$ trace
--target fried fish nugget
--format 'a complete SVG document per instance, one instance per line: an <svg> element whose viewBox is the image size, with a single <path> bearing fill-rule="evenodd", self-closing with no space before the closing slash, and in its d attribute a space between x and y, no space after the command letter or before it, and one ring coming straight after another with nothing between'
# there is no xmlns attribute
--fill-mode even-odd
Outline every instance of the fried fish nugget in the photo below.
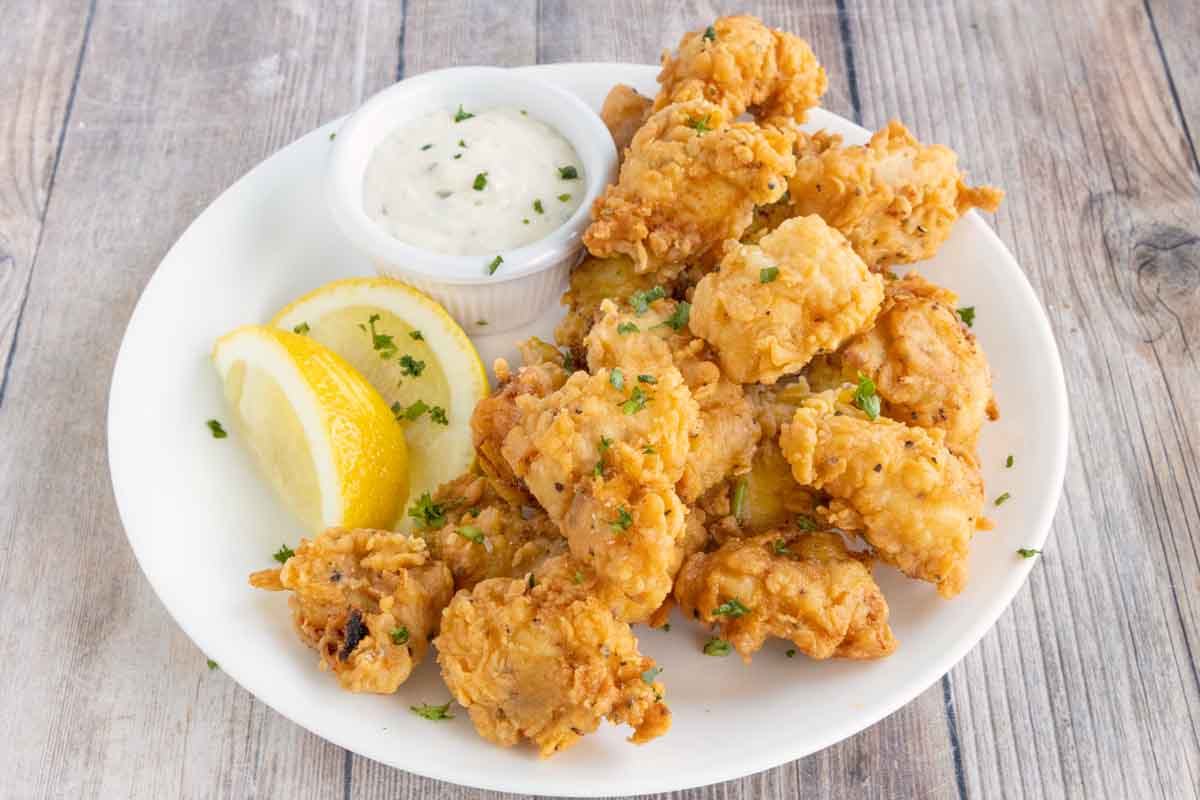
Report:
<svg viewBox="0 0 1200 800"><path fill-rule="evenodd" d="M935 583L941 595L948 598L960 593L966 584L969 542L982 520L983 490L981 478L971 463L952 454L945 445L943 431L911 427L882 417L872 421L837 411L828 395L808 399L782 431L780 443L797 481L824 491L834 498L830 505L831 513L843 516L872 545L878 557L913 578Z"/></svg>
<svg viewBox="0 0 1200 800"><path fill-rule="evenodd" d="M735 122L725 108L700 100L668 105L651 116L634 137L621 167L618 184L610 185L592 207L592 222L584 234L584 243L593 255L604 258L622 254L631 258L637 273L657 272L665 282L677 276L689 259L697 258L726 239L737 238L750 224L755 206L780 199L794 167L793 142L796 134L792 129Z"/></svg>
<svg viewBox="0 0 1200 800"><path fill-rule="evenodd" d="M670 367L656 372L649 384L619 369L574 373L559 390L542 399L529 394L516 398L520 419L507 435L501 450L506 462L565 534L573 555L597 573L601 593L622 621L642 621L664 600L680 561L685 511L674 490L688 457L689 439L697 425L698 409L677 369Z"/></svg>
<svg viewBox="0 0 1200 800"><path fill-rule="evenodd" d="M637 640L627 624L618 620L598 599L559 579L531 582L521 579L496 578L479 583L471 592L460 592L446 610L436 645L443 678L457 702L466 708L480 736L505 747L531 739L545 758L574 745L583 735L595 731L604 717L614 724L628 724L635 730L629 741L641 744L665 733L670 728L670 712L663 700L663 685L655 679L655 661L638 653Z"/></svg>
<svg viewBox="0 0 1200 800"><path fill-rule="evenodd" d="M555 339L559 345L576 350L582 350L584 338L598 317L601 302L606 299L625 300L635 293L651 291L659 282L661 276L651 273L636 273L632 260L625 255L601 259L587 254L571 273L568 289L560 302L568 307L568 313L556 328Z"/></svg>
<svg viewBox="0 0 1200 800"><path fill-rule="evenodd" d="M546 559L566 553L567 545L558 528L541 508L525 504L513 504L496 492L488 478L470 473L440 487L433 497L434 504L445 517L445 524L420 531L434 557L450 568L457 590L469 589L482 580L498 577L516 577L535 569Z"/></svg>
<svg viewBox="0 0 1200 800"><path fill-rule="evenodd" d="M789 639L805 654L817 659L835 657L862 659L880 658L892 654L897 644L887 623L889 611L885 598L871 575L871 556L849 551L838 534L830 532L803 533L793 528L783 528L745 539L733 539L712 553L691 555L679 573L673 596L685 615L719 627L721 634L748 663L769 637Z"/></svg>
<svg viewBox="0 0 1200 800"><path fill-rule="evenodd" d="M695 289L690 325L693 331L714 346L724 371L739 383L773 383L784 375L798 372L818 353L831 351L873 323L883 298L883 280L870 272L841 234L814 215L788 220L756 245L735 245L721 262L720 270L703 277Z"/></svg>
<svg viewBox="0 0 1200 800"><path fill-rule="evenodd" d="M684 319L685 306L670 299L663 299L649 304L642 310L620 307L612 301L603 301L600 316L585 340L589 370L619 367L629 374L653 373L674 365L681 373L699 407L699 425L690 440L689 455L676 489L682 499L689 504L727 476L748 472L760 434L752 408L741 387L724 376L706 344L691 334Z"/></svg>
<svg viewBox="0 0 1200 800"><path fill-rule="evenodd" d="M999 416L993 396L989 364L974 335L967 329L956 311L958 298L952 291L930 283L914 271L902 279L887 282L884 306L873 328L852 340L833 359L840 362L844 376L851 381L860 373L870 377L883 401L883 415L921 428L938 428L946 432L946 446L959 456L974 458L978 436L985 420Z"/></svg>
<svg viewBox="0 0 1200 800"><path fill-rule="evenodd" d="M776 117L803 122L807 109L815 106L827 88L827 77L807 42L793 34L768 28L756 16L738 15L718 18L705 29L685 33L674 55L664 52L658 81L661 87L654 106L656 111L676 102L702 99L723 106L733 118L749 110L760 120Z"/></svg>
<svg viewBox="0 0 1200 800"><path fill-rule="evenodd" d="M394 693L428 651L428 642L437 631L442 612L453 594L453 580L447 567L431 558L422 539L388 531L330 528L311 541L303 540L282 568L254 572L250 577L251 586L272 591L292 591L289 602L295 627L302 641L320 653L319 668L333 671L342 687L353 692Z"/></svg>
<svg viewBox="0 0 1200 800"><path fill-rule="evenodd" d="M619 159L623 158L624 152L631 142L638 129L642 126L652 111L653 100L640 94L630 86L623 84L616 84L607 94L600 110L600 116L612 136Z"/></svg>
<svg viewBox="0 0 1200 800"><path fill-rule="evenodd" d="M789 180L790 210L795 215L817 214L847 237L854 249L873 270L881 270L891 265L911 263L931 258L946 239L958 218L974 207L994 213L1003 198L1003 191L993 186L970 187L958 167L955 151L941 145L922 145L899 121L894 120L874 135L866 146L841 147L841 137L824 133L798 139L796 171Z"/></svg>

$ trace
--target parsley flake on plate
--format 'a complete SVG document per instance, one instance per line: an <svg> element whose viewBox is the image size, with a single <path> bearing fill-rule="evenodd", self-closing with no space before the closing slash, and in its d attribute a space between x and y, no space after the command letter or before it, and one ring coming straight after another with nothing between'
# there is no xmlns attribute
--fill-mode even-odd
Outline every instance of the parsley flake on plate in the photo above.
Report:
<svg viewBox="0 0 1200 800"><path fill-rule="evenodd" d="M273 555L274 560L284 565L296 553L284 543Z"/></svg>
<svg viewBox="0 0 1200 800"><path fill-rule="evenodd" d="M973 327L973 323L975 319L976 311L975 306L959 308L957 312L965 325L969 328Z"/></svg>
<svg viewBox="0 0 1200 800"><path fill-rule="evenodd" d="M209 670L216 670L219 666L218 662L212 659L207 659L207 666Z"/></svg>
<svg viewBox="0 0 1200 800"><path fill-rule="evenodd" d="M1008 492L1004 492L994 500L994 506L999 506L1011 499L1011 494Z"/></svg>
<svg viewBox="0 0 1200 800"><path fill-rule="evenodd" d="M1014 456L1010 453L1005 460L1005 468L1012 468L1014 464Z"/></svg>
<svg viewBox="0 0 1200 800"><path fill-rule="evenodd" d="M709 41L716 41L717 35L714 26L710 25L706 29L703 35L703 39Z"/></svg>
<svg viewBox="0 0 1200 800"><path fill-rule="evenodd" d="M433 721L454 720L454 716L448 713L450 705L449 701L446 703L438 706L427 704L419 706L410 706L410 710L417 715L425 719Z"/></svg>
<svg viewBox="0 0 1200 800"><path fill-rule="evenodd" d="M708 640L703 647L703 654L710 656L723 657L729 655L732 649L730 643L723 639L714 637Z"/></svg>
<svg viewBox="0 0 1200 800"><path fill-rule="evenodd" d="M459 123L476 116L472 113L464 111L463 106L460 104L457 111L454 116L454 122Z"/></svg>
<svg viewBox="0 0 1200 800"><path fill-rule="evenodd" d="M1038 549L1028 548L1019 548L1017 552L1020 556L1026 559L1032 558L1041 554L1042 551Z"/></svg>

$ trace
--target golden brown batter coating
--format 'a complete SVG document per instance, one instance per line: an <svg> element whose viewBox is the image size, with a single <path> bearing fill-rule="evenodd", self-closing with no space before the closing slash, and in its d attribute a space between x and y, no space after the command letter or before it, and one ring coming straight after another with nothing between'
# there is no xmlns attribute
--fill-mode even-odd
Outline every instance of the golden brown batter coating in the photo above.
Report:
<svg viewBox="0 0 1200 800"><path fill-rule="evenodd" d="M783 528L750 538L730 540L713 553L692 555L680 571L673 595L685 615L719 627L721 637L728 641L747 663L769 637L790 639L803 653L818 659L833 657L870 659L888 656L897 646L887 622L888 605L871 574L872 560L868 554L850 552L839 535L831 532L805 533L793 528Z"/></svg>
<svg viewBox="0 0 1200 800"><path fill-rule="evenodd" d="M661 299L648 304L641 312L630 305L604 301L599 318L586 338L588 368L594 370L619 366L628 374L654 373L673 366L679 369L699 407L699 423L690 440L690 452L676 490L684 502L690 503L727 476L748 472L760 432L752 408L741 386L724 377L705 341L693 336L683 318L684 306L670 299Z"/></svg>
<svg viewBox="0 0 1200 800"><path fill-rule="evenodd" d="M319 668L333 671L342 687L354 692L394 693L428 651L428 642L437 631L442 612L453 594L453 581L448 567L432 560L422 539L388 531L331 528L310 541L304 539L282 568L259 571L250 575L250 585L271 591L292 591L289 601L295 627L302 641L320 653Z"/></svg>
<svg viewBox="0 0 1200 800"><path fill-rule="evenodd" d="M444 515L445 523L417 531L426 541L434 558L446 564L454 577L455 589L469 589L482 580L498 577L519 577L535 569L546 559L566 552L567 544L558 528L541 508L528 504L513 505L497 493L487 478L469 473L440 487L432 499L438 515Z"/></svg>
<svg viewBox="0 0 1200 800"><path fill-rule="evenodd" d="M892 564L911 577L935 583L943 597L953 597L965 587L969 543L982 518L983 491L981 478L972 465L947 450L942 431L917 428L880 417L873 421L837 409L830 395L822 395L805 402L782 432L780 443L797 481L831 494L830 512L838 527L860 530L882 561Z"/></svg>
<svg viewBox="0 0 1200 800"><path fill-rule="evenodd" d="M722 259L720 270L706 275L695 288L690 328L714 347L725 372L738 383L773 383L784 375L799 372L817 353L833 351L849 338L871 327L883 299L883 280L871 273L842 236L815 215L786 221L756 245L736 245Z"/></svg>
<svg viewBox="0 0 1200 800"><path fill-rule="evenodd" d="M652 383L619 369L597 371L593 376L577 371L559 390L542 399L528 394L515 399L521 417L503 442L502 454L511 468L564 533L576 558L597 572L601 594L622 621L641 621L663 602L680 561L685 511L674 490L688 456L689 440L697 425L698 409L677 369L670 367L650 375Z"/></svg>
<svg viewBox="0 0 1200 800"><path fill-rule="evenodd" d="M653 100L640 94L630 86L623 84L617 84L610 90L601 107L600 116L612 136L619 160L623 159L625 150L630 144L637 131L644 123L652 111Z"/></svg>
<svg viewBox="0 0 1200 800"><path fill-rule="evenodd" d="M635 135L621 167L618 184L609 186L592 208L593 220L583 237L590 253L603 258L619 255L631 257L637 273L655 272L668 282L690 261L726 239L738 237L750 224L755 206L779 200L794 169L793 142L796 134L790 129L735 122L725 108L700 100L669 105L652 115Z"/></svg>
<svg viewBox="0 0 1200 800"><path fill-rule="evenodd" d="M662 69L658 77L661 89L653 107L656 111L679 101L702 99L723 106L733 118L748 110L760 120L776 117L803 122L806 110L816 105L827 87L826 75L807 42L792 34L768 28L755 16L740 15L717 18L711 26L684 34L674 55L664 51Z"/></svg>
<svg viewBox="0 0 1200 800"><path fill-rule="evenodd" d="M586 254L584 258L572 271L568 289L561 299L562 304L568 306L567 316L556 327L555 338L559 345L576 350L582 350L584 338L598 317L601 302L606 299L625 301L636 291L651 291L660 282L660 276L652 273L636 273L632 260L625 256L617 256L602 259Z"/></svg>
<svg viewBox="0 0 1200 800"><path fill-rule="evenodd" d="M671 720L653 659L641 655L628 624L617 620L605 605L568 581L551 578L531 585L529 580L498 578L481 582L470 592L460 592L446 610L436 645L443 676L455 699L467 709L480 736L503 746L511 746L523 739L531 739L545 758L572 746L582 736L597 729L602 718L633 727L632 742L641 744L667 732Z"/></svg>
<svg viewBox="0 0 1200 800"><path fill-rule="evenodd" d="M1003 191L991 186L970 187L959 169L955 152L941 145L922 145L896 120L873 135L867 146L843 147L839 136L821 132L797 141L797 167L788 184L791 212L796 215L817 214L844 234L860 257L873 269L880 270L890 265L911 263L931 258L948 236L958 218L974 207L994 213L1003 198Z"/></svg>
<svg viewBox="0 0 1200 800"><path fill-rule="evenodd" d="M887 282L884 306L873 328L854 339L832 359L839 360L846 380L853 382L860 373L870 377L883 401L882 414L914 426L944 430L949 449L961 456L974 457L978 436L985 419L999 416L994 402L988 361L972 333L964 325L957 312L958 299L954 292L929 282L913 271L902 279Z"/></svg>

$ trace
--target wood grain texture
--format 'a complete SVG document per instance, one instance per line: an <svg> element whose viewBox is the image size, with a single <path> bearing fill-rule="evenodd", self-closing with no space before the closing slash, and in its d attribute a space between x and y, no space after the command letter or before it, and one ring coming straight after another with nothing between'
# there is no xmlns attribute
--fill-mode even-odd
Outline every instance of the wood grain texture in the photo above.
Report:
<svg viewBox="0 0 1200 800"><path fill-rule="evenodd" d="M616 0L223 2L185 8L165 1L22 4L0 0L0 122L0 363L12 352L0 406L0 717L21 726L0 751L3 796L502 798L417 777L353 756L282 719L214 670L165 613L131 557L110 497L103 436L109 373L129 312L161 256L197 213L240 174L270 153L398 77L450 65L602 60L652 62L685 31L731 8L724 3ZM803 760L744 779L670 796L679 798L904 797L1196 797L1200 779L1200 424L1190 406L1200 390L1195 348L1200 329L1200 171L1193 138L1200 127L1200 18L1190 0L1091 0L1082 6L1036 3L775 0L736 5L808 38L831 75L826 107L875 128L898 115L922 138L954 145L975 178L1001 183L1010 193L994 223L1045 303L1064 357L1075 423L1065 494L1042 563L999 623L953 672L906 707L859 735Z"/></svg>

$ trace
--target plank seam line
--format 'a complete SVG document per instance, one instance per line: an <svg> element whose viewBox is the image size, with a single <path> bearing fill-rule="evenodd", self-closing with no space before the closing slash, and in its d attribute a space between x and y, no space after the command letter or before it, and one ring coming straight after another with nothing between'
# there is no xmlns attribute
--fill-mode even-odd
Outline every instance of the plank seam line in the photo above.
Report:
<svg viewBox="0 0 1200 800"><path fill-rule="evenodd" d="M1181 124L1185 139L1188 145L1194 169L1200 176L1200 161L1194 139L1190 131L1180 98L1161 39L1156 21L1148 0L1143 0L1143 4L1162 64L1170 93Z"/></svg>
<svg viewBox="0 0 1200 800"><path fill-rule="evenodd" d="M45 230L45 221L50 205L63 150L66 134L72 113L83 63L90 38L97 0L91 0L85 20L81 44L70 88L47 187L45 203L41 211L38 234L31 258L30 268L14 324L12 343L5 359L3 369L0 373L0 407L2 407L19 340L19 334Z"/></svg>
<svg viewBox="0 0 1200 800"><path fill-rule="evenodd" d="M408 4L407 0L401 0L400 6L401 12L401 25L397 40L398 48L398 55L396 77L397 82L401 81L405 76L406 65L405 58L406 31L408 15Z"/></svg>
<svg viewBox="0 0 1200 800"><path fill-rule="evenodd" d="M353 753L348 749L344 749L343 786L343 796L344 800L351 800L352 796L352 783Z"/></svg>
<svg viewBox="0 0 1200 800"><path fill-rule="evenodd" d="M850 33L849 18L845 0L836 0L836 8L839 31L842 41L842 48L846 71L851 104L853 109L855 122L861 125L862 118L857 75L852 41Z"/></svg>
<svg viewBox="0 0 1200 800"><path fill-rule="evenodd" d="M962 757L960 737L958 728L957 715L951 691L950 674L946 673L942 678L943 699L951 747L958 799L966 800L967 794L965 775Z"/></svg>

